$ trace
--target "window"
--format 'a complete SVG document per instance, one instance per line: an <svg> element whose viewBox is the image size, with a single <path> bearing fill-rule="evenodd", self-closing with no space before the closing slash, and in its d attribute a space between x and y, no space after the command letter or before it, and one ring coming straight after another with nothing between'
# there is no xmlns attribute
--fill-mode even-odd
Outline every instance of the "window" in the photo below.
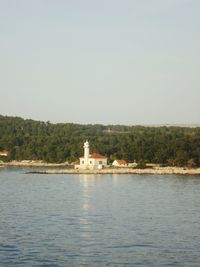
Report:
<svg viewBox="0 0 200 267"><path fill-rule="evenodd" d="M99 164L102 165L104 163L101 161L99 161Z"/></svg>
<svg viewBox="0 0 200 267"><path fill-rule="evenodd" d="M92 164L92 161L88 162L91 164Z"/></svg>
<svg viewBox="0 0 200 267"><path fill-rule="evenodd" d="M83 159L82 164L84 164L84 160Z"/></svg>

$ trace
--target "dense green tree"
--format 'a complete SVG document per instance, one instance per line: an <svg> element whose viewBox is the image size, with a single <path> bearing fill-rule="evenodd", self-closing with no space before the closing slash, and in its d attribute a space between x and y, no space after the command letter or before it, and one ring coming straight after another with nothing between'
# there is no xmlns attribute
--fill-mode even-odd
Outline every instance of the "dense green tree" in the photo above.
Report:
<svg viewBox="0 0 200 267"><path fill-rule="evenodd" d="M91 145L91 151L95 151L108 156L110 161L117 159L124 159L131 162L135 161L140 162L152 162L171 165L186 166L200 166L200 128L178 127L146 127L142 126L104 125L84 125L69 123L63 123L53 124L49 122L45 122L30 120L26 120L16 117L0 116L0 151L5 150L10 151L7 160L37 159L49 162L63 162L67 161L72 162L77 161L83 152L83 142L88 138Z"/></svg>

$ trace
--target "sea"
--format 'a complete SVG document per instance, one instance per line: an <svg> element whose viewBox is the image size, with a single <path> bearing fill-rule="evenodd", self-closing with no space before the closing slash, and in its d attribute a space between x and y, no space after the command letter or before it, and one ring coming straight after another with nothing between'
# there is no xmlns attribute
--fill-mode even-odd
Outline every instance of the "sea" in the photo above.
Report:
<svg viewBox="0 0 200 267"><path fill-rule="evenodd" d="M161 266L200 267L200 176L158 175L112 175L42 174L27 174L32 168L0 168L0 267L27 267L31 266L50 267L59 267L70 266L85 267L89 266L96 267L107 266L111 267L130 266L142 267L153 266L163 267Z"/></svg>

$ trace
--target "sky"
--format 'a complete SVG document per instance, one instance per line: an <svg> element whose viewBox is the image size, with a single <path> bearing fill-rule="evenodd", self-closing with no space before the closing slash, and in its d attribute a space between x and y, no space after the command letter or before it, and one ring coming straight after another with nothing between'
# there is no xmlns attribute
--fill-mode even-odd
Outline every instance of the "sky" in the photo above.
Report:
<svg viewBox="0 0 200 267"><path fill-rule="evenodd" d="M194 0L0 0L0 114L53 122L60 122L116 124L200 124L200 0Z"/></svg>

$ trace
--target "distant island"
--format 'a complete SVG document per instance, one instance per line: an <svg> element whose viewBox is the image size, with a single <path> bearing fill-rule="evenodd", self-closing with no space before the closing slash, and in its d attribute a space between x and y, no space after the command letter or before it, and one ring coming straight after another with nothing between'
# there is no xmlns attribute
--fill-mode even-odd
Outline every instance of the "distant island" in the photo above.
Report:
<svg viewBox="0 0 200 267"><path fill-rule="evenodd" d="M200 127L158 126L140 126L112 125L94 125L90 124L86 125L70 123L59 123L55 124L48 122L37 121L16 117L0 116L0 160L2 164L9 164L14 161L19 163L25 161L40 162L41 165L48 164L74 165L78 163L79 158L82 154L83 142L88 139L91 144L91 149L96 152L107 157L109 166L116 160L123 160L129 163L137 162L138 168L145 169L148 164L159 164L160 167L172 167L195 168L200 167Z"/></svg>

